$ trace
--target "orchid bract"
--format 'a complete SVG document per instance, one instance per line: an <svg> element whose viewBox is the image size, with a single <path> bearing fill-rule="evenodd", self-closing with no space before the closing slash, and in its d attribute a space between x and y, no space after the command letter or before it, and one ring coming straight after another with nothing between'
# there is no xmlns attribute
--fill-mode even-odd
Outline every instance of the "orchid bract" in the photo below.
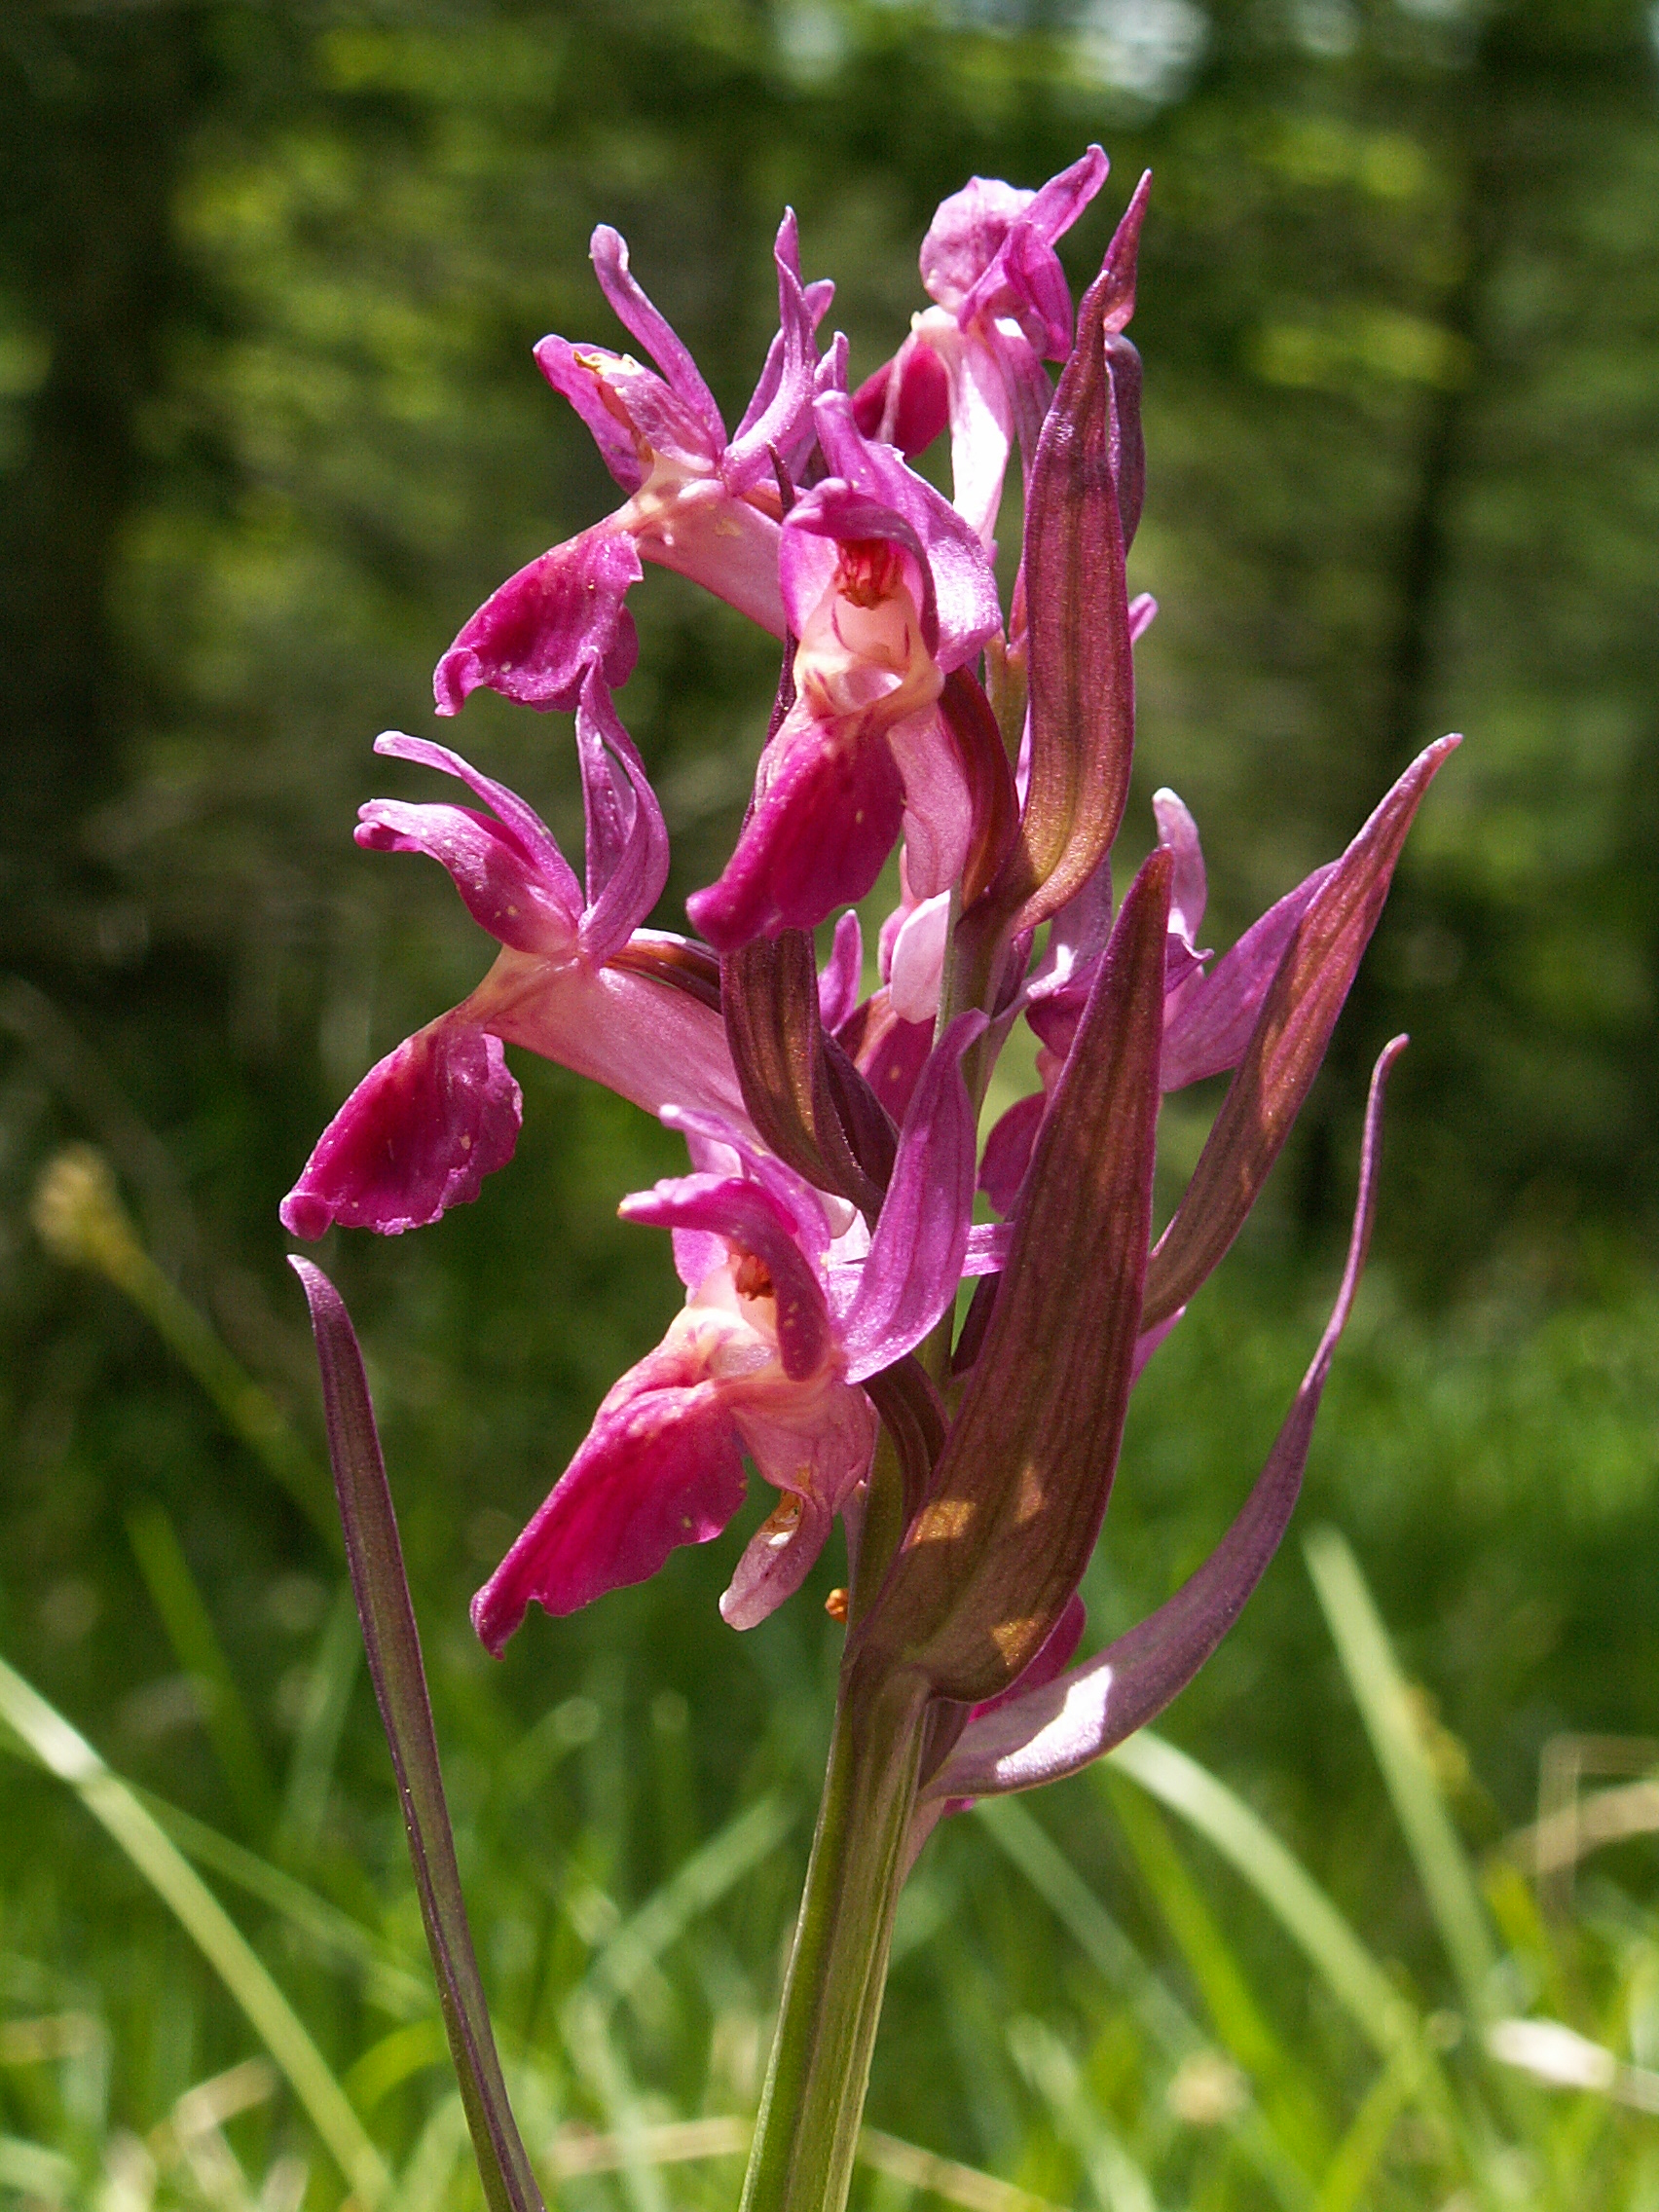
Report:
<svg viewBox="0 0 1659 2212"><path fill-rule="evenodd" d="M548 336L535 359L592 433L624 503L508 580L463 627L436 672L437 708L453 716L476 686L573 718L587 830L580 875L529 804L439 744L388 734L377 750L461 782L476 804L377 800L362 808L360 845L437 859L497 953L475 989L369 1071L324 1133L281 1210L293 1234L420 1228L509 1167L522 1109L503 1048L524 1046L618 1091L683 1138L686 1171L621 1199L624 1219L670 1235L686 1303L598 1408L589 1435L473 1602L476 1633L500 1655L535 1606L563 1614L653 1573L676 1546L719 1540L744 1501L748 1460L776 1500L733 1567L720 1611L740 1631L793 1600L842 1522L846 1643L830 1769L745 2198L755 2208L843 2203L899 1888L936 1822L968 1800L1072 1773L1152 1718L1200 1667L1264 1573L1295 1506L1321 1389L1363 1266L1375 1196L1385 1051L1368 1103L1351 1245L1334 1313L1271 1456L1217 1550L1153 1616L1088 1657L1079 1588L1103 1526L1134 1382L1239 1233L1317 1071L1420 799L1456 739L1424 751L1341 853L1284 895L1219 958L1200 943L1207 888L1198 824L1172 791L1154 796L1158 841L1115 899L1113 868L1133 763L1135 645L1156 610L1125 577L1144 490L1140 361L1128 337L1148 180L1136 190L1076 312L1055 246L1107 180L1098 147L1035 193L977 178L941 205L921 249L926 307L889 362L850 391L845 340L819 341L832 287L803 280L793 213L776 235L779 327L735 433L607 227L591 249L604 295L648 360ZM669 871L663 813L615 702L637 656L627 599L648 562L692 578L781 640L781 676L746 821L722 873L686 902L692 936L646 927ZM1233 1078L1186 1194L1155 1241L1152 1187L1162 1095L1230 1070ZM1039 1088L978 1131L996 1055L1017 1021L1035 1032ZM993 567L1005 481L1017 445L1025 517L1017 578L1005 608ZM901 903L880 930L871 989L856 913L898 850ZM909 465L948 432L951 499ZM320 1339L350 1326L308 1272Z"/></svg>

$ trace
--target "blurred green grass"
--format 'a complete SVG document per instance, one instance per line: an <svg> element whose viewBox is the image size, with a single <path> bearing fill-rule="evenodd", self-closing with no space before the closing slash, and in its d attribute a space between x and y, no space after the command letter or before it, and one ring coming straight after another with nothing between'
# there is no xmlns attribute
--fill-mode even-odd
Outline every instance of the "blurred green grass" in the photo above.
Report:
<svg viewBox="0 0 1659 2212"><path fill-rule="evenodd" d="M1170 1829L1122 1771L1195 1818L1183 1769L1137 1746L1110 1772L945 1825L906 1892L873 2095L865 2202L939 2192L1014 2212L988 2176L1051 2202L1440 2205L1459 2181L1481 2201L1639 2205L1656 2176L1654 2121L1606 2098L1532 2088L1481 2053L1487 2023L1539 2007L1639 2069L1659 2058L1659 1944L1648 1845L1627 1844L1581 1875L1571 1917L1544 1925L1504 1834L1530 1815L1538 1751L1558 1729L1640 1732L1618 1686L1641 1679L1652 1610L1633 1601L1652 1559L1654 1304L1641 1292L1547 1319L1472 1309L1430 1329L1373 1280L1362 1299L1310 1470L1308 1514L1347 1528L1382 1596L1409 1674L1379 1719L1353 1595L1319 1562L1327 1622L1288 1554L1170 1722L1211 1771L1223 1859ZM828 1560L799 1603L742 1640L721 1629L714 1606L736 1538L678 1556L660 1578L566 1622L534 1621L498 1665L464 1631L467 1556L498 1524L436 1466L456 1445L426 1415L432 1398L465 1412L473 1379L430 1374L413 1402L370 1332L395 1487L414 1499L412 1556L463 1872L510 2076L531 2148L562 2202L656 2206L729 2198L810 1827L841 1632L814 1604L841 1570ZM336 1568L203 1573L201 1508L180 1528L153 1493L128 1513L129 1560L61 1579L5 1621L6 1647L86 1713L103 1748L231 1907L396 2175L398 2203L471 2201L392 1790ZM279 2072L254 2066L236 1973L218 1979L77 1799L13 1746L1 1863L6 2186L41 2203L334 2201L340 2184ZM1146 1375L1089 1602L1096 1639L1156 1603L1220 1529L1306 1356L1321 1283L1257 1261L1212 1286ZM1262 1817L1379 1959L1369 2016L1285 1900L1248 1821ZM257 1422L216 1441L240 1492L281 1497L295 1450ZM1367 1725L1395 1730L1394 1801L1415 1772L1430 1827L1397 1825L1351 1696L1358 1683ZM1497 1560L1529 1598L1505 1620L1490 1582ZM1476 1935L1440 1948L1448 1894ZM122 1272L119 1235L82 1248Z"/></svg>

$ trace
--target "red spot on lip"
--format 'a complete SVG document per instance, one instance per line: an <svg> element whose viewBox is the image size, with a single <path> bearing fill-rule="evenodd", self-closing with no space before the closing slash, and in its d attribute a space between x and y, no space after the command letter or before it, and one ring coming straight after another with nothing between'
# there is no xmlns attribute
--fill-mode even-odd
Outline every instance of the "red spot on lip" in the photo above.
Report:
<svg viewBox="0 0 1659 2212"><path fill-rule="evenodd" d="M866 609L875 608L901 585L903 578L900 549L888 539L876 538L843 540L839 550L836 589L856 606Z"/></svg>

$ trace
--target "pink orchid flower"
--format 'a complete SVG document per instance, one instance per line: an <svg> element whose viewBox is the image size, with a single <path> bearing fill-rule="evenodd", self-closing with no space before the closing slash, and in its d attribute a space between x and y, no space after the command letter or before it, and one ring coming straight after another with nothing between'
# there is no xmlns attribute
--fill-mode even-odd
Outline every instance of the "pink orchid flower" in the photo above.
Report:
<svg viewBox="0 0 1659 2212"><path fill-rule="evenodd" d="M745 416L732 437L690 353L631 274L625 240L607 225L595 230L590 250L599 281L617 317L663 372L658 376L629 355L549 335L535 350L543 376L576 408L627 499L607 519L546 552L507 580L467 622L438 665L433 684L439 713L454 714L479 685L536 708L572 708L591 662L613 689L627 680L637 656L637 637L624 602L645 558L693 578L780 637L785 627L778 579L780 496L774 480L774 452L789 468L805 458L816 371L814 332L833 294L829 282L801 285L794 216L787 211L775 243L781 325Z"/></svg>
<svg viewBox="0 0 1659 2212"><path fill-rule="evenodd" d="M720 881L686 903L693 922L721 952L789 927L809 928L870 890L902 829L908 875L919 899L944 892L964 866L972 827L973 797L962 758L937 704L947 674L968 662L1001 626L994 579L978 541L938 493L907 469L895 450L864 439L844 392L821 394L813 410L820 445L832 474L796 500L783 526L778 569L790 632L799 640L793 666L794 698L759 758L755 807Z"/></svg>
<svg viewBox="0 0 1659 2212"><path fill-rule="evenodd" d="M659 1346L621 1379L601 1405L586 1442L472 1604L472 1620L484 1643L498 1654L533 1601L558 1615L655 1572L673 1548L719 1536L744 1500L743 1452L784 1495L746 1548L719 1609L732 1627L752 1627L798 1588L868 1470L876 1433L876 1412L860 1384L904 1356L929 1333L955 1294L969 1246L975 1119L958 1062L985 1018L960 1015L933 1053L904 1120L886 1200L872 1236L856 1218L836 1235L825 1198L728 1121L668 1108L662 1119L686 1134L701 1169L623 1200L623 1218L673 1230L676 1263L689 1296Z"/></svg>
<svg viewBox="0 0 1659 2212"><path fill-rule="evenodd" d="M741 1095L720 1021L711 962L700 996L677 984L688 949L681 939L637 928L660 894L669 865L666 830L642 765L598 675L590 670L576 718L588 821L586 897L550 832L527 804L440 745L389 732L377 739L376 751L455 775L495 811L493 817L467 807L375 800L362 807L356 841L369 849L424 852L448 868L468 910L502 948L481 983L463 1002L419 1031L370 1070L333 1119L280 1210L293 1235L315 1239L334 1224L394 1234L434 1221L451 1205L477 1198L483 1178L511 1159L521 1120L520 1088L505 1065L503 1044L514 1043L600 1082L654 1113L670 1098L744 1121Z"/></svg>
<svg viewBox="0 0 1659 2212"><path fill-rule="evenodd" d="M1018 436L1027 471L1051 393L1042 361L1063 359L1071 346L1073 304L1053 242L1076 222L1106 181L1108 158L1092 145L1080 160L1035 192L977 177L941 203L921 247L920 266L925 288L936 305L913 318L911 333L896 356L862 385L854 400L860 427L914 456L949 424L956 508L988 548L992 543L1011 444Z"/></svg>

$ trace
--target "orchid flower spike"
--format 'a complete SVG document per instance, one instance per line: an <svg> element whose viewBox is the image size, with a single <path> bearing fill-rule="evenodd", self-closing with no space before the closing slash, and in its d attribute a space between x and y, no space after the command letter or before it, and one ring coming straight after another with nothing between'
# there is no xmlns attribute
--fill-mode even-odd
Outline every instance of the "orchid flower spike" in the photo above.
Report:
<svg viewBox="0 0 1659 2212"><path fill-rule="evenodd" d="M589 664L598 664L611 689L625 682L637 657L637 637L624 601L645 559L692 577L779 637L785 627L778 578L779 499L772 457L797 467L811 442L810 411L817 366L814 334L833 292L830 283L801 284L794 214L786 211L775 244L781 324L739 429L729 438L714 399L687 350L631 274L626 243L608 225L596 228L590 251L601 287L625 329L658 364L660 376L626 354L548 336L535 350L543 376L575 407L627 498L609 517L542 555L505 581L464 626L435 671L438 712L453 715L479 685L537 708L572 708Z"/></svg>
<svg viewBox="0 0 1659 2212"><path fill-rule="evenodd" d="M520 1088L505 1064L503 1045L514 1043L604 1084L653 1113L671 1098L744 1121L742 1102L718 1011L718 985L705 953L700 974L682 940L637 928L661 893L669 859L660 809L600 675L589 669L576 718L588 821L586 896L548 830L523 801L444 747L392 732L380 737L376 752L454 775L494 811L384 799L363 806L355 840L367 849L424 852L446 866L471 915L502 947L488 974L466 1000L423 1027L368 1072L333 1119L280 1210L289 1231L311 1240L336 1224L393 1234L433 1222L451 1205L477 1198L484 1176L505 1164L515 1148L522 1113Z"/></svg>

